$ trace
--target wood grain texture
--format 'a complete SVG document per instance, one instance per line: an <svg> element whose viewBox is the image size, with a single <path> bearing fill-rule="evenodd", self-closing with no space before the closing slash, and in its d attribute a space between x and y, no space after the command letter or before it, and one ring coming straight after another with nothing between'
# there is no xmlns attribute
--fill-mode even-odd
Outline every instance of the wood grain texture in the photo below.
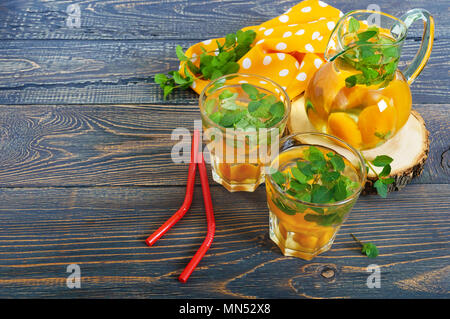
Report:
<svg viewBox="0 0 450 319"><path fill-rule="evenodd" d="M153 81L154 74L178 69L178 62L175 52L176 45L181 43L185 48L197 42L196 40L180 41L50 41L39 40L35 41L18 41L2 41L0 45L0 104L105 104L122 103L187 104L192 105L198 103L198 95L191 90L176 90L167 101L163 101L162 90ZM447 39L436 39L432 55L426 67L411 88L414 103L448 103L450 81L448 76L449 68L447 53L450 49L450 45ZM409 39L402 50L402 65L412 60L420 43Z"/></svg>
<svg viewBox="0 0 450 319"><path fill-rule="evenodd" d="M193 297L294 298L298 297L331 298L427 297L448 298L450 291L447 265L450 251L449 238L450 187L446 185L423 185L412 185L384 200L374 196L361 197L341 229L331 250L309 262L281 255L278 248L268 239L268 215L263 186L253 193L228 193L223 187L213 186L212 191L217 227L214 243L187 284L180 284L176 278L202 242L206 227L200 187L196 189L192 208L185 217L154 246L150 248L144 244L144 239L178 208L184 197L183 187L51 188L0 189L0 287L0 297L119 297L165 297L170 298ZM350 236L350 232L356 234L361 240L374 242L380 249L380 256L373 260L363 256ZM82 289L68 289L65 284L67 264L76 263L81 267ZM381 289L369 289L366 285L367 276L366 267L373 262L381 267Z"/></svg>
<svg viewBox="0 0 450 319"><path fill-rule="evenodd" d="M55 1L5 0L0 5L0 298L124 298L228 298L362 298L448 298L450 293L449 262L450 163L449 124L448 0L378 0L381 10L399 16L413 7L427 8L436 19L436 39L430 61L412 88L414 108L422 114L430 132L431 149L423 174L400 192L392 193L386 200L373 196L361 197L337 237L332 250L309 262L283 256L268 237L267 205L263 185L253 193L230 193L210 180L218 230L213 245L187 284L181 284L175 279L203 241L206 229L200 186L196 188L192 208L184 218L152 248L145 246L144 239L171 215L183 201L187 165L171 163L170 151L176 141L170 139L173 128L184 127L192 131L194 120L199 118L196 94L189 90L174 94L164 102L160 89L152 81L153 74L176 69L178 65L174 49L177 43L185 47L207 38L219 37L248 25L256 25L280 14L299 1L293 0L216 1L196 0L133 1L119 0ZM415 55L422 34L420 22L409 31L402 59L407 62ZM349 235L352 231L363 241L373 241L380 249L381 255L374 260L363 257ZM66 266L72 263L81 265L82 289L68 289ZM367 266L373 262L381 266L381 289L367 289ZM81 10L81 28L67 28L67 5L79 2ZM366 7L372 1L337 0L328 2L345 12Z"/></svg>
<svg viewBox="0 0 450 319"><path fill-rule="evenodd" d="M237 1L231 0L212 1L204 0L130 1L126 0L104 1L99 0L67 1L48 0L44 1L18 0L4 0L0 5L0 39L112 39L116 40L143 39L201 39L207 37L218 37L246 26L260 24L279 15L300 1L296 0L284 0L280 1L266 0ZM436 19L436 37L448 36L448 2L444 0L425 1L421 0L380 0L376 2L382 11L399 17L408 10L418 7L428 9ZM331 0L326 2L344 12L358 9L366 9L370 1L348 0ZM80 28L68 28L66 21L68 17L67 6L75 3L79 3L81 14ZM421 36L420 26L414 26L410 33L411 36Z"/></svg>
<svg viewBox="0 0 450 319"><path fill-rule="evenodd" d="M172 147L181 141L180 137L171 138L172 131L176 128L184 128L189 131L193 130L195 120L201 120L197 106L134 105L71 105L49 106L44 105L0 106L0 187L63 186L185 185L186 180L187 164L174 164L171 155ZM431 150L422 175L413 183L446 183L450 181L449 175L448 158L444 160L449 147L449 134L448 125L450 114L450 104L438 104L436 105L415 105L416 110L420 112L424 118L431 137Z"/></svg>

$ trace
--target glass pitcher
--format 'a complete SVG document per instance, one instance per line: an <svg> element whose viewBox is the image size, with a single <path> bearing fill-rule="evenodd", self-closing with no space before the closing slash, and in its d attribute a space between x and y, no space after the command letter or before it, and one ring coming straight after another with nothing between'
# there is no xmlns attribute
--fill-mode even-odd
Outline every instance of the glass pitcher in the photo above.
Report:
<svg viewBox="0 0 450 319"><path fill-rule="evenodd" d="M429 58L432 48L434 33L434 21L430 13L422 9L412 9L399 19L385 13L366 10L352 11L343 16L336 25L330 37L324 57L328 61L315 74L309 82L305 94L305 103L306 113L310 121L318 131L337 136L359 150L369 149L379 146L392 137L404 126L410 114L412 100L409 86L423 69ZM421 46L413 61L401 72L397 67L403 45L409 26L418 19L424 21L424 31Z"/></svg>

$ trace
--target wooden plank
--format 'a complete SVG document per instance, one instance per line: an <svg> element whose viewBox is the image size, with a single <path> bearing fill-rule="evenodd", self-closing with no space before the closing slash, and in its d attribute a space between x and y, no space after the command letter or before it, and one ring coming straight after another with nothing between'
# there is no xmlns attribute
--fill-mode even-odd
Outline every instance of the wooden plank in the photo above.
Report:
<svg viewBox="0 0 450 319"><path fill-rule="evenodd" d="M0 187L48 186L175 185L185 185L186 180L187 164L174 164L171 158L171 149L181 139L171 140L173 129L182 128L193 131L194 121L201 119L197 106L176 106L154 105L133 106L129 105L67 105L61 106L35 105L13 106L0 105ZM449 183L448 146L449 134L448 126L450 110L450 104L415 105L415 107L423 116L430 132L431 144L430 154L422 175L413 182L418 183Z"/></svg>
<svg viewBox="0 0 450 319"><path fill-rule="evenodd" d="M169 101L164 101L160 87L153 82L153 74L178 69L178 61L175 54L176 41L65 41L29 41L3 41L0 47L0 104L118 104L122 103L187 104L197 104L198 96L192 90L178 91L170 96ZM448 68L447 53L450 49L450 42L444 39L435 41L432 55L428 64L411 88L414 103L448 103L450 80L448 76ZM408 40L402 52L402 62L410 61L416 53L419 43ZM195 44L196 40L191 40L180 43L186 47Z"/></svg>
<svg viewBox="0 0 450 319"><path fill-rule="evenodd" d="M220 186L211 186L217 226L214 244L186 285L176 281L177 277L203 240L206 229L200 186L196 188L192 207L188 214L153 247L146 247L143 240L177 209L184 197L184 187L48 188L22 188L0 189L0 297L132 297L201 298L230 297L301 298L305 297L426 298L448 298L450 283L448 260L450 251L449 239L450 185L412 185L384 200L376 196L361 197L340 231L331 250L309 262L294 258L284 257L268 237L268 218L264 189L260 188L254 193L230 193ZM381 254L375 259L369 259L361 254L350 233L356 234L361 240L376 243ZM67 265L77 263L81 269L81 289L66 288ZM368 274L365 269L370 263L381 266L381 289L369 289L366 285Z"/></svg>
<svg viewBox="0 0 450 319"><path fill-rule="evenodd" d="M229 0L216 1L198 0L134 1L121 0L111 1L88 0L80 2L71 2L51 0L44 1L10 0L0 4L0 39L113 39L117 40L142 39L200 39L211 37L220 37L228 33L249 25L258 25L281 14L300 1L296 0L277 2L270 0L239 1ZM425 1L421 0L380 0L376 2L381 11L389 13L399 17L409 9L421 7L429 10L436 19L436 37L449 36L448 4L446 0ZM327 3L345 12L357 9L365 9L374 1L346 0L334 0ZM67 7L78 3L80 10L80 28L69 28L67 22L68 18ZM409 33L413 36L422 36L418 25Z"/></svg>

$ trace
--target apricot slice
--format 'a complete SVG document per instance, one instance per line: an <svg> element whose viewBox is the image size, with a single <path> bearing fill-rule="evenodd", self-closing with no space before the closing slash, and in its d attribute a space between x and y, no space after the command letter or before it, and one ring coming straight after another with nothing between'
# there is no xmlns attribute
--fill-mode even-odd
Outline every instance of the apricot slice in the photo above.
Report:
<svg viewBox="0 0 450 319"><path fill-rule="evenodd" d="M260 167L259 165L249 164L243 163L245 164L236 164L232 166L230 171L231 173L231 179L232 181L241 182L247 179L258 179L260 174Z"/></svg>
<svg viewBox="0 0 450 319"><path fill-rule="evenodd" d="M295 234L293 240L298 243L304 250L309 251L314 251L316 247L318 240L319 239L315 236L302 234Z"/></svg>
<svg viewBox="0 0 450 319"><path fill-rule="evenodd" d="M230 164L224 163L219 163L218 166L220 173L221 177L228 181L231 180Z"/></svg>
<svg viewBox="0 0 450 319"><path fill-rule="evenodd" d="M242 182L248 179L258 179L260 175L260 166L258 165L242 163L244 164L237 164L219 163L219 169L221 174L223 178L230 182Z"/></svg>
<svg viewBox="0 0 450 319"><path fill-rule="evenodd" d="M310 101L313 105L318 116L325 118L331 107L332 102L338 91L341 87L345 86L345 79L338 75L334 67L333 63L325 63L320 69L316 71L308 84L305 94L305 101Z"/></svg>
<svg viewBox="0 0 450 319"><path fill-rule="evenodd" d="M343 111L354 108L362 106L364 103L366 94L368 90L361 86L355 86L350 88L344 87L340 90L334 99L332 105L332 110L339 111Z"/></svg>
<svg viewBox="0 0 450 319"><path fill-rule="evenodd" d="M397 120L397 113L394 107L385 99L381 99L376 105L372 105L364 109L360 114L358 122L359 132L360 130L365 150L366 149L376 147L379 143L383 143L387 139L394 134Z"/></svg>
<svg viewBox="0 0 450 319"><path fill-rule="evenodd" d="M353 118L347 114L343 112L336 112L329 115L328 120L328 133L342 139L357 149L361 148L362 144L362 137L357 124Z"/></svg>
<svg viewBox="0 0 450 319"><path fill-rule="evenodd" d="M318 248L322 247L328 244L335 232L335 229L331 227L327 227L327 228L321 235L318 242Z"/></svg>
<svg viewBox="0 0 450 319"><path fill-rule="evenodd" d="M399 80L392 80L386 88L381 91L384 96L392 100L391 102L397 111L396 131L403 127L403 126L407 121L411 112L412 100L410 89L408 85L405 81Z"/></svg>

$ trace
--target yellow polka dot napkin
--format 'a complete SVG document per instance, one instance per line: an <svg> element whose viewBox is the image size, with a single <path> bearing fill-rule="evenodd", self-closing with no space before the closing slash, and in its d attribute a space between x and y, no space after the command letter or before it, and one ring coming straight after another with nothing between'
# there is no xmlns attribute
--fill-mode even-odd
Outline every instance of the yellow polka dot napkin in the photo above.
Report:
<svg viewBox="0 0 450 319"><path fill-rule="evenodd" d="M323 54L326 48L329 37L336 23L342 15L341 11L319 0L306 0L299 3L281 15L258 26L252 26L241 29L245 31L252 28L257 34L252 47L238 62L240 66L239 73L250 73L268 77L284 88L291 99L302 93L305 89L308 80L324 61ZM225 42L224 38L205 40L192 46L185 53L195 65L200 65L199 57L203 48L207 51L213 51L217 48L216 39L221 45ZM198 79L190 87L199 94L210 81ZM183 68L179 71L183 74Z"/></svg>

